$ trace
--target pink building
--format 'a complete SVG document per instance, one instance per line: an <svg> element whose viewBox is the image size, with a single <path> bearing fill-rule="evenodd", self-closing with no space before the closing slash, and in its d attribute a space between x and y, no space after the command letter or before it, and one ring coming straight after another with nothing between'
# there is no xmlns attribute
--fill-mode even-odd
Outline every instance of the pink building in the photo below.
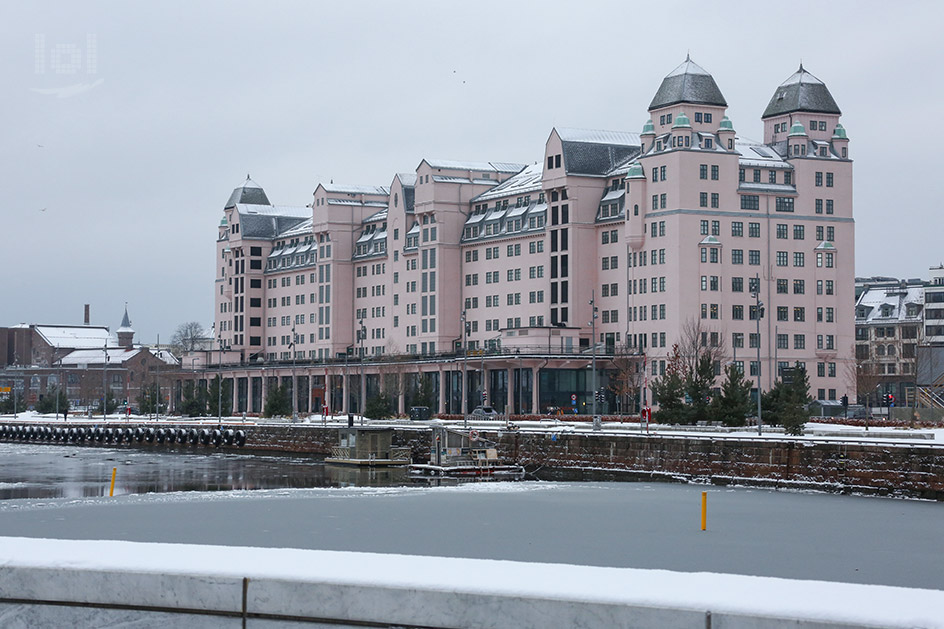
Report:
<svg viewBox="0 0 944 629"><path fill-rule="evenodd" d="M441 412L457 413L485 401L510 412L535 412L556 406L589 413L591 353L599 354L599 383L607 393L601 412L636 408L641 396L614 385L628 372L641 385L642 356L650 379L662 375L672 346L695 328L703 343L716 346L726 362L735 361L766 390L781 369L799 361L807 367L813 394L836 400L853 387L846 377L854 346L852 165L838 107L824 84L801 67L776 89L763 115L764 139L756 142L738 136L726 113L727 103L712 76L688 58L659 85L641 133L554 128L541 160L532 165L423 159L412 173L397 174L389 186L319 184L307 208L273 206L262 189L248 179L227 202L217 241L216 326L227 377L234 377L237 411L260 412L266 390L277 381L291 386L294 371L300 412L315 411L326 401L336 410L357 410L363 373L366 397L383 390L396 396L401 413L419 398ZM765 313L757 326L758 301ZM598 310L592 326L591 299Z"/></svg>

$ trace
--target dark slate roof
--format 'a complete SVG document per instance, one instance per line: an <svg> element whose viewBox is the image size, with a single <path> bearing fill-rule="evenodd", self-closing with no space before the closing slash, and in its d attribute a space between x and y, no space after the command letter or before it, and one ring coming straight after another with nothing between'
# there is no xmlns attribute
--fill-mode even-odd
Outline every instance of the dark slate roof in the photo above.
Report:
<svg viewBox="0 0 944 629"><path fill-rule="evenodd" d="M727 104L719 88L710 74L687 57L685 61L664 78L649 107L649 111L659 108L679 103L689 103L722 106L726 108Z"/></svg>
<svg viewBox="0 0 944 629"><path fill-rule="evenodd" d="M807 112L837 114L842 113L825 84L803 68L802 63L798 70L778 87L763 114L762 119L783 114L802 111Z"/></svg>
<svg viewBox="0 0 944 629"><path fill-rule="evenodd" d="M235 188L226 204L225 203L224 209L233 207L239 204L266 205L271 205L263 189L254 182L247 176L246 181L239 187Z"/></svg>
<svg viewBox="0 0 944 629"><path fill-rule="evenodd" d="M561 139L563 158L563 165L567 174L604 176L618 165L639 154L641 145L638 134L633 133L561 128L556 130Z"/></svg>
<svg viewBox="0 0 944 629"><path fill-rule="evenodd" d="M240 205L235 209L239 213L240 233L243 238L275 238L287 230L300 224L311 217L311 209L284 206Z"/></svg>

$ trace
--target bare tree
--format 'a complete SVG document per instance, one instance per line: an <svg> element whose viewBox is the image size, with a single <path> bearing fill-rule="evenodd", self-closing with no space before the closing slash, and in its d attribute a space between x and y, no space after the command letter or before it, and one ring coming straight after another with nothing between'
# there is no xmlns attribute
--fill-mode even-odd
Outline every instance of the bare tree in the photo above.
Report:
<svg viewBox="0 0 944 629"><path fill-rule="evenodd" d="M195 351L199 346L202 339L205 338L205 331L203 327L199 322L191 321L179 325L172 336L170 341L172 346L180 353Z"/></svg>
<svg viewBox="0 0 944 629"><path fill-rule="evenodd" d="M695 372L700 361L706 354L715 367L716 374L720 372L725 356L725 337L724 333L706 326L701 319L689 319L683 326L679 344L679 348L683 362L686 376Z"/></svg>
<svg viewBox="0 0 944 629"><path fill-rule="evenodd" d="M638 351L627 344L623 344L617 347L612 362L613 374L610 379L609 388L617 398L619 404L620 412L624 412L628 409L633 410L633 402L641 389L643 362L643 357Z"/></svg>
<svg viewBox="0 0 944 629"><path fill-rule="evenodd" d="M866 405L870 404L870 397L882 382L884 377L878 370L878 365L870 360L869 355L861 355L857 353L854 345L853 352L855 359L846 363L848 372L847 377L848 383L853 386L859 399L864 399Z"/></svg>

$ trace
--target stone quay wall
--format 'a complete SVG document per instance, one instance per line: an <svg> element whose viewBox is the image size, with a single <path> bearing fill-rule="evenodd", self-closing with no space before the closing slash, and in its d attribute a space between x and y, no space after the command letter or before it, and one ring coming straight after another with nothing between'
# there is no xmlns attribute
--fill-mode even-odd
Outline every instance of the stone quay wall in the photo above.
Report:
<svg viewBox="0 0 944 629"><path fill-rule="evenodd" d="M480 436L496 443L501 456L524 466L533 476L545 479L597 479L656 480L800 488L849 493L897 495L944 501L944 446L894 442L818 441L784 437L749 438L728 436L686 436L667 434L633 435L609 433L533 432L479 427ZM225 422L223 428L245 431L245 450L327 455L338 442L338 427L307 424L243 424ZM431 435L426 425L403 425L395 427L394 445L410 447L415 461L427 460ZM170 423L113 423L69 422L68 428L92 429L99 427L158 429L217 429L214 424ZM179 448L236 448L232 445L174 444L135 439L131 444L125 441L118 447ZM76 444L90 446L113 446L90 438ZM33 426L63 427L63 423L29 423ZM4 441L23 440L17 437L3 436Z"/></svg>

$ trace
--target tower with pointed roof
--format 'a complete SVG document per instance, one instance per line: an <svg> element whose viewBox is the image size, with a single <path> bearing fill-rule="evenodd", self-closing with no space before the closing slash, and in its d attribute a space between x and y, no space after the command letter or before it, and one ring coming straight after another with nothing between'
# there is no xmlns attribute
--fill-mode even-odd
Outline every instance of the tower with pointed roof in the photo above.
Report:
<svg viewBox="0 0 944 629"><path fill-rule="evenodd" d="M628 332L633 344L650 358L651 376L659 376L675 342L685 345L684 330L698 328L698 343L719 348L718 352L742 364L746 376L768 390L787 365L805 364L815 399L839 399L847 386L841 377L851 360L854 227L852 216L852 166L848 156L848 136L839 121L841 112L825 84L802 67L777 88L762 116L765 133L763 143L739 137L726 113L727 103L712 75L689 57L664 78L650 104L641 139L642 152L627 174L626 206L643 210L627 214L624 239L629 248L627 284L632 295ZM759 291L767 313L757 333L753 291Z"/></svg>
<svg viewBox="0 0 944 629"><path fill-rule="evenodd" d="M130 349L133 347L133 339L135 331L131 326L131 322L126 303L123 317L120 325L116 332L119 347Z"/></svg>

